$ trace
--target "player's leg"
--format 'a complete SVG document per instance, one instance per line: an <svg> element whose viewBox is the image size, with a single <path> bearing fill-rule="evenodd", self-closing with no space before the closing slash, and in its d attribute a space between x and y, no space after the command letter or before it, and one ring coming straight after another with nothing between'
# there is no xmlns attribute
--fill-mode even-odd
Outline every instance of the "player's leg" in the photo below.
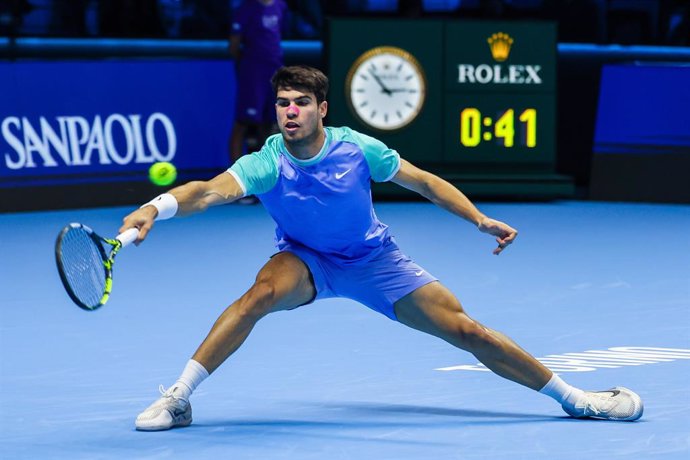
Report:
<svg viewBox="0 0 690 460"><path fill-rule="evenodd" d="M398 321L410 327L433 335L471 353L488 368L499 375L552 397L562 404L567 413L575 417L595 417L616 420L636 420L642 415L643 407L639 396L627 389L619 387L603 392L584 392L567 384L508 337L481 324L468 316L455 296L438 281L421 287L396 302L394 306Z"/></svg>
<svg viewBox="0 0 690 460"><path fill-rule="evenodd" d="M551 377L552 372L506 336L483 325L468 316L455 296L438 281L421 287L395 303L395 312L399 322L413 328L436 336L455 346L468 351L491 370L501 376L536 390L542 389Z"/></svg>
<svg viewBox="0 0 690 460"><path fill-rule="evenodd" d="M341 276L334 280L334 287L340 295L354 299L387 316L411 327L439 337L458 347L472 352L492 370L502 376L534 389L542 388L549 380L551 372L508 338L483 326L466 315L456 297L431 275L400 250L394 241L388 241L382 251L362 267L343 267Z"/></svg>
<svg viewBox="0 0 690 460"><path fill-rule="evenodd" d="M309 302L315 297L316 292L310 271L301 259L289 252L281 252L269 260L259 272L254 283L248 291L225 310L216 321L209 333L187 364L180 378L166 391L161 390L162 396L137 417L135 425L138 430L153 431L191 425L192 415L189 398L194 389L244 342L258 320L271 312L294 308Z"/></svg>
<svg viewBox="0 0 690 460"><path fill-rule="evenodd" d="M297 256L288 252L281 252L273 257L259 272L253 285L246 293L226 309L217 320L209 333L192 358L203 365L210 374L242 344L258 320L269 313L281 310L291 309L309 302L315 297L315 290L308 267Z"/></svg>

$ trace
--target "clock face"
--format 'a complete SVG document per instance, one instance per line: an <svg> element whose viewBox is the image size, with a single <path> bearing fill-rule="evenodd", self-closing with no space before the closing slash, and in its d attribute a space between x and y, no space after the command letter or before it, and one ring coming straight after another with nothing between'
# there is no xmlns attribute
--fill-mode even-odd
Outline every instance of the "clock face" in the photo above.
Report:
<svg viewBox="0 0 690 460"><path fill-rule="evenodd" d="M364 123L373 128L387 131L400 129L413 121L421 110L425 99L426 83L423 71L416 59L409 53L397 47L376 47L366 52L355 61L346 78L346 97L354 114Z"/></svg>

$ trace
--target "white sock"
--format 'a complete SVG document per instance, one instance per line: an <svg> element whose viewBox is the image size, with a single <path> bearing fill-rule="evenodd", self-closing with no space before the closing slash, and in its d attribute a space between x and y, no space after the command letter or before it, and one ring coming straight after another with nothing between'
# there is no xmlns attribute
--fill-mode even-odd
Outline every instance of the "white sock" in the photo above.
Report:
<svg viewBox="0 0 690 460"><path fill-rule="evenodd" d="M564 381L554 373L549 381L539 392L553 398L561 404L567 403L571 406L575 404L580 397L584 395L584 391L570 385Z"/></svg>
<svg viewBox="0 0 690 460"><path fill-rule="evenodd" d="M209 376L208 371L201 364L191 358L186 365L182 373L176 382L173 391L177 397L178 396L188 400L192 393L203 380Z"/></svg>

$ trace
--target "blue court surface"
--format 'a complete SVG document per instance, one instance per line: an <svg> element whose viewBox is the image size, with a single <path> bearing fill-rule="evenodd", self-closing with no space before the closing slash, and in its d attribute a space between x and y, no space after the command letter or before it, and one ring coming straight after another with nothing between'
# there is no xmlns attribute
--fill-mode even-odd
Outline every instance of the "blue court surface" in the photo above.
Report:
<svg viewBox="0 0 690 460"><path fill-rule="evenodd" d="M113 236L128 208L59 211L0 215L0 453L2 459L496 459L690 458L690 206L556 201L552 203L484 203L481 210L518 228L520 234L514 245L498 257L492 255L493 239L448 213L426 203L379 203L378 216L391 226L402 249L454 291L472 317L509 335L571 383L585 389L603 390L619 384L638 391L645 403L645 416L637 423L571 420L553 400L486 372L472 356L437 339L409 329L346 299L325 300L293 311L273 314L261 320L243 347L198 389L192 398L195 422L188 428L155 433L135 432L134 417L158 397L158 384L170 386L222 310L249 286L256 272L272 253L273 224L262 207L223 206L198 216L158 223L149 240L139 247L127 247L118 255L112 300L97 312L84 312L73 305L63 289L54 264L54 241L62 226L73 221L85 223L104 235Z"/></svg>

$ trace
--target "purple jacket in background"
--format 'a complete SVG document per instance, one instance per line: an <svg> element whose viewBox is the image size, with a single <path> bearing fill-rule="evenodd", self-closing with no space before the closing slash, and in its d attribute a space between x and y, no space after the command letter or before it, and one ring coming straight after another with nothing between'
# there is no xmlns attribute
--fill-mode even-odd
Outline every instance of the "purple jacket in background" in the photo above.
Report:
<svg viewBox="0 0 690 460"><path fill-rule="evenodd" d="M283 0L274 0L272 4L267 6L256 0L245 0L235 11L232 27L232 35L242 35L243 48L241 61L252 66L261 66L266 65L275 69L283 64L283 55L281 45L281 34L287 11L287 6Z"/></svg>

